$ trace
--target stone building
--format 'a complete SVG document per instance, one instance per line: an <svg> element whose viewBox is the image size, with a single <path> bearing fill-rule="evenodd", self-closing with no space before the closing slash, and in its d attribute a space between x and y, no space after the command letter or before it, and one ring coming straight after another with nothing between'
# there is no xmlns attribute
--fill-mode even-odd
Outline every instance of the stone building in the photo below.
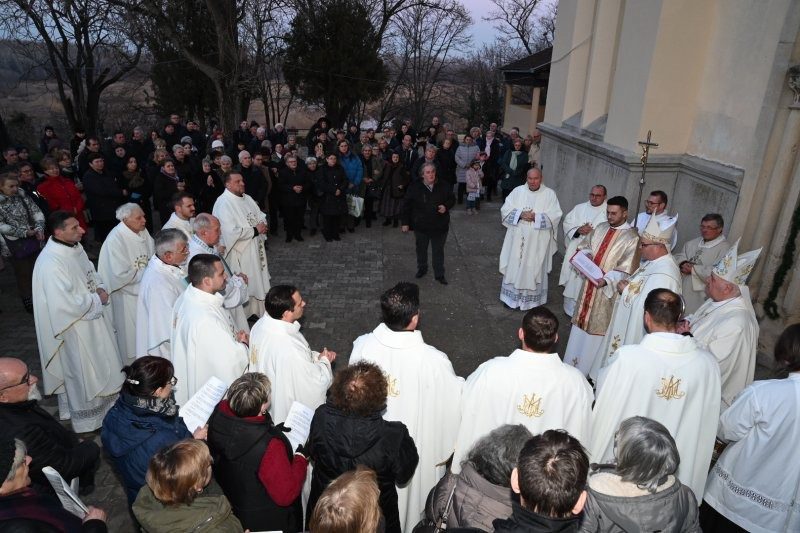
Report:
<svg viewBox="0 0 800 533"><path fill-rule="evenodd" d="M785 324L800 321L800 259L796 248L785 253L788 241L796 242L799 223L800 169L797 158L800 139L800 69L792 66L800 64L800 2L793 0L656 0L560 0L545 117L539 128L543 135L542 160L547 184L555 188L565 209L584 200L592 183L606 183L610 195L623 194L631 201L631 211L642 211L642 205L635 206L641 173L639 145L650 129L659 148L651 150L644 193L657 188L668 192L670 213L678 212L680 242L699 236L699 221L704 213L717 212L724 216L729 239L742 238L741 250L764 248L750 284L761 322L763 350L771 351L770 343ZM770 298L781 317L765 317L764 302ZM776 272L785 272L784 280L776 279Z"/></svg>

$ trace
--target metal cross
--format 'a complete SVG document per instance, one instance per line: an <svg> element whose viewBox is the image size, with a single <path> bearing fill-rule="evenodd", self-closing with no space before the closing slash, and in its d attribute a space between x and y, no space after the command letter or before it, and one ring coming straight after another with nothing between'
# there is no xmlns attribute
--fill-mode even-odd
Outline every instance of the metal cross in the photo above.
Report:
<svg viewBox="0 0 800 533"><path fill-rule="evenodd" d="M660 145L651 141L651 130L648 130L646 140L637 142L641 146L642 154L640 158L640 162L642 166L641 176L639 180L639 192L636 207L637 211L641 203L645 181L649 152L651 147L656 148ZM638 217L634 217L634 228L637 228Z"/></svg>

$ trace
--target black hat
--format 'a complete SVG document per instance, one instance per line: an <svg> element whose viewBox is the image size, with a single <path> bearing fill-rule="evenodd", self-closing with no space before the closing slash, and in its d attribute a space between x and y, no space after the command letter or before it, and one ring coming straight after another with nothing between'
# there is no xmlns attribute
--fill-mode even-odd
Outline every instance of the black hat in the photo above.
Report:
<svg viewBox="0 0 800 533"><path fill-rule="evenodd" d="M12 468L16 453L16 448L15 439L12 437L4 437L0 442L0 483L4 482Z"/></svg>

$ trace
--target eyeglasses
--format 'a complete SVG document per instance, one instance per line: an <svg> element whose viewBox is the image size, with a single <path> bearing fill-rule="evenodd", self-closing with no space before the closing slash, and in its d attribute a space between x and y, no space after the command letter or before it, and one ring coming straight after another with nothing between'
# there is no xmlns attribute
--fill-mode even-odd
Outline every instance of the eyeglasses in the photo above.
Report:
<svg viewBox="0 0 800 533"><path fill-rule="evenodd" d="M663 202L654 202L647 200L646 199L645 204L651 206L659 205Z"/></svg>
<svg viewBox="0 0 800 533"><path fill-rule="evenodd" d="M22 380L18 383L1 388L0 387L0 391L6 390L12 388L18 387L18 386L27 384L28 386L30 383L30 370L28 369L24 375L23 374Z"/></svg>

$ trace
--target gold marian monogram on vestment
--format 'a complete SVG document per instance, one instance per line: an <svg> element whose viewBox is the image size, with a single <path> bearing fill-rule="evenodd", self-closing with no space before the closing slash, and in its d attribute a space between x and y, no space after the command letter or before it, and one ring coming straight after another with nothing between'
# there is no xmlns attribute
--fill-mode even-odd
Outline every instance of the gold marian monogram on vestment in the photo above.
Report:
<svg viewBox="0 0 800 533"><path fill-rule="evenodd" d="M524 394L521 404L517 406L517 410L522 414L530 418L543 416L544 412L541 408L541 404L542 398L533 393L529 396Z"/></svg>
<svg viewBox="0 0 800 533"><path fill-rule="evenodd" d="M257 363L258 359L258 349L256 348L251 348L250 351L250 363L251 365L255 365Z"/></svg>
<svg viewBox="0 0 800 533"><path fill-rule="evenodd" d="M679 389L681 381L680 379L676 379L673 374L669 379L665 378L660 379L662 383L660 389L656 389L656 396L665 400L678 399L682 398L687 394Z"/></svg>
<svg viewBox="0 0 800 533"><path fill-rule="evenodd" d="M388 396L394 397L398 397L400 395L400 391L397 383L397 379L388 374L389 373L385 374L387 380L388 386Z"/></svg>

